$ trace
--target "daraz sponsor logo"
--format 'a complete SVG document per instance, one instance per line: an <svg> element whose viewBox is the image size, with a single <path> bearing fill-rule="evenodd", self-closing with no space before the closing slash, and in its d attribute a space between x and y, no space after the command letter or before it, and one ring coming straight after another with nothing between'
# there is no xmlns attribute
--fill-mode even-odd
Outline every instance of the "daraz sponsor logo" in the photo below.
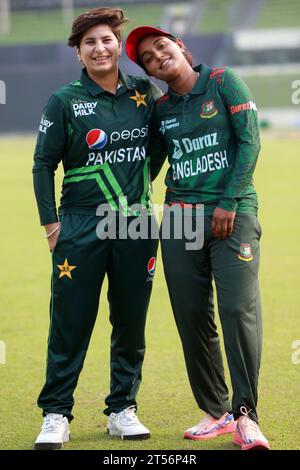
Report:
<svg viewBox="0 0 300 470"><path fill-rule="evenodd" d="M172 158L176 160L180 159L184 153L183 149L187 154L192 152L219 145L217 137L217 133L211 133L193 139L185 138L181 139L181 143L178 139L173 139L174 148Z"/></svg>
<svg viewBox="0 0 300 470"><path fill-rule="evenodd" d="M250 100L251 101L234 106L231 106L230 108L231 114L235 114L242 111L247 110L252 110L257 111L256 103Z"/></svg>
<svg viewBox="0 0 300 470"><path fill-rule="evenodd" d="M167 129L168 130L179 126L180 124L181 123L177 122L176 117L168 120L165 120L161 121L161 125L159 129L160 132L164 135Z"/></svg>

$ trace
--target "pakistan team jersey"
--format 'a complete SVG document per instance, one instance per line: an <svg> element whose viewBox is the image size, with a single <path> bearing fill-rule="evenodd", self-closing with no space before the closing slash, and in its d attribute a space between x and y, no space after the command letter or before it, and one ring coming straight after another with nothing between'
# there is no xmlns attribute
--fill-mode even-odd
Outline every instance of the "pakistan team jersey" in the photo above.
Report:
<svg viewBox="0 0 300 470"><path fill-rule="evenodd" d="M211 214L216 206L231 211L257 214L257 196L252 182L252 178L260 148L259 132L256 105L246 84L230 68L211 68L202 64L193 70L200 72L197 83L187 95L180 95L170 90L158 100L155 115L151 155L154 154L151 160L152 178L155 179L167 154L170 166L166 178L166 202L177 201L205 204L205 214Z"/></svg>
<svg viewBox="0 0 300 470"><path fill-rule="evenodd" d="M33 172L35 191L42 225L57 221L56 206L54 192L54 171L62 160L65 173L62 190L60 213L96 214L97 207L101 204L109 204L112 210L119 210L119 203L125 210L134 204L142 204L148 208L150 201L149 159L147 150L149 137L149 123L152 116L155 100L161 95L157 88L146 78L136 78L119 72L120 84L115 95L105 91L89 78L84 68L80 79L61 88L51 96L43 112L35 151Z"/></svg>

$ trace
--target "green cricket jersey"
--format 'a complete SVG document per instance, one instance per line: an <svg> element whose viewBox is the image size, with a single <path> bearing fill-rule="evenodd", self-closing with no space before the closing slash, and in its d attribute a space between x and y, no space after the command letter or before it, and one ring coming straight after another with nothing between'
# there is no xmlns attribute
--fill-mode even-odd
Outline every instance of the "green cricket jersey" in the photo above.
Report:
<svg viewBox="0 0 300 470"><path fill-rule="evenodd" d="M62 160L65 174L63 184L59 213L96 214L97 207L101 204L108 204L114 210L119 210L119 204L129 215L128 208L133 204L141 204L147 208L150 203L150 186L148 149L149 137L149 124L153 113L155 100L161 96L160 91L145 77L138 78L119 72L120 84L115 95L104 90L89 78L84 68L80 79L59 89L50 98L43 112L35 150L33 171L35 191L42 225L57 221L57 215L54 190L54 172Z"/></svg>
<svg viewBox="0 0 300 470"><path fill-rule="evenodd" d="M167 188L166 202L204 203L206 214L211 214L217 206L230 211L257 214L257 198L252 179L260 148L259 130L256 105L246 84L230 68L211 68L202 64L193 70L201 72L193 89L187 95L179 95L171 90L157 101L153 127L153 138L151 142L151 165L152 179L156 177L167 154L170 166L165 180Z"/></svg>

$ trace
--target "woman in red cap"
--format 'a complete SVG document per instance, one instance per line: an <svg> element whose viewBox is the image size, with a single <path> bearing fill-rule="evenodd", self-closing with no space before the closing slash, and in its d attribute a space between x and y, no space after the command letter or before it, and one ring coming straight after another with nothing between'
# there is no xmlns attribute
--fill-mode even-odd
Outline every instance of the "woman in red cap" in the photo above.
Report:
<svg viewBox="0 0 300 470"><path fill-rule="evenodd" d="M190 383L199 408L207 414L197 425L185 430L184 437L196 440L210 439L222 434L234 432L233 441L243 449L270 449L269 443L260 431L256 412L258 379L261 355L261 312L258 280L260 227L257 217L257 198L252 179L260 148L260 143L256 105L247 86L230 68L210 68L203 64L193 68L191 55L182 40L159 28L143 26L132 30L127 39L126 50L129 57L143 68L149 75L166 82L169 88L166 94L157 101L153 126L152 179L156 177L167 155L169 164L166 180L166 206L192 207L192 221L197 224L196 206L201 203L204 207L203 244L200 250L186 250L187 237L175 237L175 215L169 239L161 236L164 269L176 324L181 338ZM229 400L217 330L214 319L212 279L217 289L218 304L233 392L232 405Z"/></svg>

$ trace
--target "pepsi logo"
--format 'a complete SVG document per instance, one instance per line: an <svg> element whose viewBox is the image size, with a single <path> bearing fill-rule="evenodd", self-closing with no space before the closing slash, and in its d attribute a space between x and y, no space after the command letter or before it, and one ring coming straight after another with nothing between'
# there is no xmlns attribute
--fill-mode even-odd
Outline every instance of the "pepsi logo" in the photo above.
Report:
<svg viewBox="0 0 300 470"><path fill-rule="evenodd" d="M88 132L86 136L86 140L87 144L90 149L99 149L103 148L106 144L108 139L107 135L103 130L99 129L93 129Z"/></svg>
<svg viewBox="0 0 300 470"><path fill-rule="evenodd" d="M147 268L148 272L151 276L155 276L154 275L156 264L156 259L155 257L151 257L149 261L148 262Z"/></svg>

